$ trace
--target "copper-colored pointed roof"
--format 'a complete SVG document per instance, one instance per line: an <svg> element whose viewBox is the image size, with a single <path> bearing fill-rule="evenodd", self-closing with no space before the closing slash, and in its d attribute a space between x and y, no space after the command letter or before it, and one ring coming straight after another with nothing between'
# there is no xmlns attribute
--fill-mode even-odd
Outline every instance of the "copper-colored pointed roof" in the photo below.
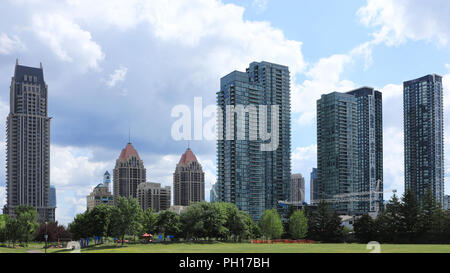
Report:
<svg viewBox="0 0 450 273"><path fill-rule="evenodd" d="M122 159L128 159L129 157L134 155L135 156L140 160L140 158L137 151L135 149L131 143L128 143L126 147L123 149L122 150L119 158Z"/></svg>
<svg viewBox="0 0 450 273"><path fill-rule="evenodd" d="M179 164L182 164L187 165L191 162L193 161L197 161L197 159L196 157L190 148L188 148L185 153L184 153L180 159Z"/></svg>

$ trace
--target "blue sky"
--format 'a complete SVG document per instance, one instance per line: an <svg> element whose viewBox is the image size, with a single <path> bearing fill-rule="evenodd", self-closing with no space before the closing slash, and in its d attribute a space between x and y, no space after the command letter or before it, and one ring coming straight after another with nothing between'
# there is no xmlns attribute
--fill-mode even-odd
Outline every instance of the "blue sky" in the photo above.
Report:
<svg viewBox="0 0 450 273"><path fill-rule="evenodd" d="M16 57L22 65L37 66L42 62L46 81L49 86L49 112L52 117L51 145L51 183L56 186L58 203L57 220L66 224L86 208L86 196L101 180L105 170L111 171L122 148L127 144L129 127L133 143L146 164L148 180L172 186L172 173L188 143L174 141L171 136L171 125L177 119L170 116L174 105L184 104L193 107L194 97L203 97L203 105L214 104L220 78L234 70L244 70L250 62L263 60L288 65L291 71L292 113L292 170L303 174L306 179L307 200L309 197L309 173L316 164L316 143L315 104L320 95L334 91L347 91L360 86L373 86L384 93L384 167L385 189L403 191L402 81L433 73L444 75L444 96L446 131L449 123L450 89L450 3L445 0L393 0L329 1L246 0L238 1L196 0L185 1L171 0L97 0L94 4L86 0L47 1L41 0L7 0L2 2L0 21L0 91L0 120L4 129L9 107L9 88ZM192 141L190 145L201 162L206 173L208 200L210 187L215 181L215 141ZM0 207L5 203L5 168L0 165ZM0 163L5 157L5 131L0 129ZM450 175L450 166L446 163L446 176ZM446 148L446 157L450 158L450 149Z"/></svg>

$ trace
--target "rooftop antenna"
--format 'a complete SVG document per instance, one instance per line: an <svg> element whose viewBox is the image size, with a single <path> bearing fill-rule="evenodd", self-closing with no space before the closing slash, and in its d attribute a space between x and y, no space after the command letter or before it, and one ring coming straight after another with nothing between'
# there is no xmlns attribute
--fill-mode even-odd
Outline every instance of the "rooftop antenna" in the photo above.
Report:
<svg viewBox="0 0 450 273"><path fill-rule="evenodd" d="M40 62L40 68L42 71L43 67L42 62Z"/></svg>
<svg viewBox="0 0 450 273"><path fill-rule="evenodd" d="M16 67L19 63L18 62L18 58L16 58Z"/></svg>
<svg viewBox="0 0 450 273"><path fill-rule="evenodd" d="M129 127L129 142L131 145L131 130Z"/></svg>
<svg viewBox="0 0 450 273"><path fill-rule="evenodd" d="M188 149L190 149L190 141L188 139Z"/></svg>

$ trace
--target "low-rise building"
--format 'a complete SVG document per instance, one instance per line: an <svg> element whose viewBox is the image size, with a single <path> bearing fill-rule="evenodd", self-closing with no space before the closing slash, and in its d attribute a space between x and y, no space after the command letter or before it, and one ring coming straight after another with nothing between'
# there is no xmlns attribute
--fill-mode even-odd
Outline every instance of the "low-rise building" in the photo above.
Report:
<svg viewBox="0 0 450 273"><path fill-rule="evenodd" d="M450 195L445 195L443 199L443 209L446 210L450 210Z"/></svg>

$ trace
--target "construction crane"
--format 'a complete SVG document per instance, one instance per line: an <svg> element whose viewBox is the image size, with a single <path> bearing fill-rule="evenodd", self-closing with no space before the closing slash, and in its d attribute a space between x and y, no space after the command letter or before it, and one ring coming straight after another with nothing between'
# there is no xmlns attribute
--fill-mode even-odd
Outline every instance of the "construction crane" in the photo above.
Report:
<svg viewBox="0 0 450 273"><path fill-rule="evenodd" d="M370 206L369 214L370 212L376 216L378 214L383 201L381 196L385 193L391 192L389 191L380 191L381 180L377 180L376 184L375 189L369 191L363 192L358 192L333 195L329 198L317 200L313 200L310 204L316 204L320 202L320 201L328 203L343 203L360 202L364 201L369 202ZM300 206L304 205L303 202L294 202L285 200L287 201L279 201L278 203L282 206L289 205ZM394 188L393 192L395 193L396 191Z"/></svg>

